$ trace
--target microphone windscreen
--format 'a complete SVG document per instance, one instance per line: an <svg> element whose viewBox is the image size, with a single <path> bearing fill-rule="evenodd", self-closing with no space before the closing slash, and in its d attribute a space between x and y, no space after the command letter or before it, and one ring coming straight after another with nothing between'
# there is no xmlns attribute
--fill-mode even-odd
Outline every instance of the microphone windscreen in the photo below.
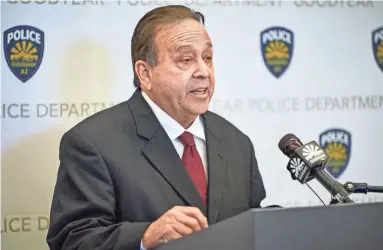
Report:
<svg viewBox="0 0 383 250"><path fill-rule="evenodd" d="M297 149L304 145L303 144L299 139L298 137L293 134L286 134L286 135L282 137L278 144L279 149L287 156L290 158L296 149Z"/></svg>

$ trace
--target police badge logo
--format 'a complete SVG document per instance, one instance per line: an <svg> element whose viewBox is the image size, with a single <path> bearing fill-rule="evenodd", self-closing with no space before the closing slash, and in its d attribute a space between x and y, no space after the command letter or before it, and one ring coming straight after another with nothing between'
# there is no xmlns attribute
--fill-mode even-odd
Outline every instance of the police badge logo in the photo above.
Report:
<svg viewBox="0 0 383 250"><path fill-rule="evenodd" d="M25 83L27 81L36 73L40 66L42 61L44 50L44 32L37 28L31 26L23 25L21 26L17 26L7 29L4 33L3 40L5 57L8 65L10 69L16 77L20 80Z"/></svg>
<svg viewBox="0 0 383 250"><path fill-rule="evenodd" d="M268 70L277 78L281 77L286 71L290 64L293 55L294 43L294 35L292 31L284 27L275 26L266 29L261 32L260 36L261 50L264 62Z"/></svg>
<svg viewBox="0 0 383 250"><path fill-rule="evenodd" d="M377 64L382 71L383 73L383 26L376 29L372 32L372 45L374 57Z"/></svg>
<svg viewBox="0 0 383 250"><path fill-rule="evenodd" d="M351 135L348 131L338 128L329 129L320 134L319 138L320 144L330 158L330 159L326 167L327 172L331 174L335 179L339 178L346 169L350 160L352 140Z"/></svg>

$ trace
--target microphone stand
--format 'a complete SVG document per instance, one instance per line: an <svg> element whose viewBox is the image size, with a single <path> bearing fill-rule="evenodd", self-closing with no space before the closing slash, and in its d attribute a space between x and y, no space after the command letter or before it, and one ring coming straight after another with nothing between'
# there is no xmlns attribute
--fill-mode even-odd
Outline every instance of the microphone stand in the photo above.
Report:
<svg viewBox="0 0 383 250"><path fill-rule="evenodd" d="M356 183L348 181L343 185L348 192L351 193L362 193L367 194L368 192L379 193L383 193L383 186L373 186L369 185L366 183ZM332 197L330 204L338 204L339 202L337 199L333 198Z"/></svg>
<svg viewBox="0 0 383 250"><path fill-rule="evenodd" d="M367 194L367 192L379 193L383 193L383 186L371 186L366 183L354 183L349 181L345 183L344 186L350 193L362 193Z"/></svg>

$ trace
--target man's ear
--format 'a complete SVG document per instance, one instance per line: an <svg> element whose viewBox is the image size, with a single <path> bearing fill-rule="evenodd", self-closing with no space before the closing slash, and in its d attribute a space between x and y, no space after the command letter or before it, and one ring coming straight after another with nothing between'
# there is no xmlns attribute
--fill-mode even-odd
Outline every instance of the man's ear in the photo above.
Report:
<svg viewBox="0 0 383 250"><path fill-rule="evenodd" d="M148 63L142 60L138 60L135 64L135 71L140 81L140 88L146 90L150 91L152 87L151 76L152 76L151 72L152 68Z"/></svg>

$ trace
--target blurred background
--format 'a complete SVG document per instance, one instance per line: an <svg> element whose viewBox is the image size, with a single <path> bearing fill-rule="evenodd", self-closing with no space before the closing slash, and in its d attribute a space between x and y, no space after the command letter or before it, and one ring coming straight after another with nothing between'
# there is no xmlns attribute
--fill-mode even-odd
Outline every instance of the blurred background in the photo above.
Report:
<svg viewBox="0 0 383 250"><path fill-rule="evenodd" d="M234 124L252 139L257 159L266 188L267 196L262 205L278 204L285 207L310 206L324 206L308 187L292 180L286 168L289 160L278 148L278 142L286 133L294 133L305 143L316 140L333 159L325 170L341 183L348 181L365 182L371 185L383 185L383 166L380 160L383 148L383 1L209 1L201 0L167 1L135 0L108 1L59 0L1 0L1 177L1 244L3 250L48 250L45 239L49 222L49 211L59 163L58 150L61 137L65 131L88 116L128 99L134 91L130 47L133 30L139 19L148 11L156 7L171 4L183 4L205 14L205 24L214 44L214 57L216 80L216 90L210 108ZM354 201L362 203L383 201L383 194L352 194ZM314 180L309 183L327 205L331 197L323 187Z"/></svg>

